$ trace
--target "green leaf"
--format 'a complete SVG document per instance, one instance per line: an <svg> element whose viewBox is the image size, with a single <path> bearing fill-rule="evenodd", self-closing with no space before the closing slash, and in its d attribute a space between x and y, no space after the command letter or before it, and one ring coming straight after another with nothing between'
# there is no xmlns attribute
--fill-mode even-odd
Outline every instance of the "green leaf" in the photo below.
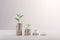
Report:
<svg viewBox="0 0 60 40"><path fill-rule="evenodd" d="M20 19L16 18L15 19L19 22L19 20Z"/></svg>
<svg viewBox="0 0 60 40"><path fill-rule="evenodd" d="M27 26L27 28L31 26L30 24L25 25Z"/></svg>
<svg viewBox="0 0 60 40"><path fill-rule="evenodd" d="M25 15L20 15L19 18L21 18Z"/></svg>
<svg viewBox="0 0 60 40"><path fill-rule="evenodd" d="M16 14L17 16L15 19L19 22L23 16L24 15L18 14Z"/></svg>

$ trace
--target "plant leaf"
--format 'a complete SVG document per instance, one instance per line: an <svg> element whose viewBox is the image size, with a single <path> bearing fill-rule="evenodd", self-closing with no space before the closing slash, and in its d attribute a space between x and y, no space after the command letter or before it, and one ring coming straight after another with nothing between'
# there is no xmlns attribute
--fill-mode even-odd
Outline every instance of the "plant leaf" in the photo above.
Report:
<svg viewBox="0 0 60 40"><path fill-rule="evenodd" d="M30 24L25 25L27 26L27 28L31 26Z"/></svg>
<svg viewBox="0 0 60 40"><path fill-rule="evenodd" d="M19 22L19 20L20 19L16 18L15 19Z"/></svg>
<svg viewBox="0 0 60 40"><path fill-rule="evenodd" d="M21 18L25 15L20 15L19 18Z"/></svg>

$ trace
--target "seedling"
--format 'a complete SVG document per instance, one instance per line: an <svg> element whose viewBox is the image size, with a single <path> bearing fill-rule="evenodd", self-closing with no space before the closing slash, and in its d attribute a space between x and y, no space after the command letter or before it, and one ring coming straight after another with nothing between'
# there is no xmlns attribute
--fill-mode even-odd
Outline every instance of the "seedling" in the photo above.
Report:
<svg viewBox="0 0 60 40"><path fill-rule="evenodd" d="M36 32L39 30L35 29L32 35L35 35L36 36L40 34Z"/></svg>
<svg viewBox="0 0 60 40"><path fill-rule="evenodd" d="M17 22L21 22L21 18L25 15L17 14L16 13L17 17L15 18Z"/></svg>
<svg viewBox="0 0 60 40"><path fill-rule="evenodd" d="M26 28L29 28L31 25L30 24L26 24Z"/></svg>
<svg viewBox="0 0 60 40"><path fill-rule="evenodd" d="M38 30L36 29L34 30L35 34Z"/></svg>

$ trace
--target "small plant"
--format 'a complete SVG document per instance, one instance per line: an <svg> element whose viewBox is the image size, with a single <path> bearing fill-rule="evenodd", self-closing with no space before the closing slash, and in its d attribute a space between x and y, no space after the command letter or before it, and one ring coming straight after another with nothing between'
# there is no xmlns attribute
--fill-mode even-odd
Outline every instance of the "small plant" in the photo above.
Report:
<svg viewBox="0 0 60 40"><path fill-rule="evenodd" d="M39 30L35 29L34 32L37 32Z"/></svg>
<svg viewBox="0 0 60 40"><path fill-rule="evenodd" d="M31 25L30 24L26 24L26 28L29 28Z"/></svg>
<svg viewBox="0 0 60 40"><path fill-rule="evenodd" d="M17 22L20 22L22 17L25 15L17 14L16 13L17 17L15 18Z"/></svg>
<svg viewBox="0 0 60 40"><path fill-rule="evenodd" d="M38 30L39 29L34 29L34 31L32 35L36 35L35 36L39 35Z"/></svg>

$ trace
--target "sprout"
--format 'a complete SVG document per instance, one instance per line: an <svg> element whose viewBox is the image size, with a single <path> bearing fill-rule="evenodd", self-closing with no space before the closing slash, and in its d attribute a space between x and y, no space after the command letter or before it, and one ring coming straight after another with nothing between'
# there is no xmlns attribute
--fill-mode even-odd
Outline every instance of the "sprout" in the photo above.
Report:
<svg viewBox="0 0 60 40"><path fill-rule="evenodd" d="M37 32L39 30L35 29L34 32Z"/></svg>
<svg viewBox="0 0 60 40"><path fill-rule="evenodd" d="M25 15L17 14L16 13L17 17L15 18L17 22L20 22L22 17Z"/></svg>
<svg viewBox="0 0 60 40"><path fill-rule="evenodd" d="M30 24L26 24L26 28L29 28L31 25Z"/></svg>

